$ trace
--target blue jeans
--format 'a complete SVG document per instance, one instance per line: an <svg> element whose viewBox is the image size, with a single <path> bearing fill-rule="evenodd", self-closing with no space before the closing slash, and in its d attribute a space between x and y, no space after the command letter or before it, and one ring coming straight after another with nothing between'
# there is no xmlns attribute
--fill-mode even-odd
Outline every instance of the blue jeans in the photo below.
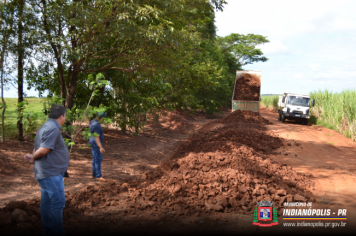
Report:
<svg viewBox="0 0 356 236"><path fill-rule="evenodd" d="M92 153L93 157L92 164L92 176L96 178L100 178L102 177L101 168L101 164L103 157L101 152L100 154L100 149L98 148L92 148Z"/></svg>
<svg viewBox="0 0 356 236"><path fill-rule="evenodd" d="M65 206L66 201L64 188L63 175L56 176L51 176L47 178L39 180L38 181L41 188L41 200L40 207L41 217L43 225L44 235L64 235L63 220L63 210Z"/></svg>

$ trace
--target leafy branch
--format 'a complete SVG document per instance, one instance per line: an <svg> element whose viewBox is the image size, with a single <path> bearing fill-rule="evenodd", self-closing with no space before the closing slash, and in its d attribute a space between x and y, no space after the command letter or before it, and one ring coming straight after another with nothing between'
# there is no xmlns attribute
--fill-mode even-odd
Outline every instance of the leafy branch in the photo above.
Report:
<svg viewBox="0 0 356 236"><path fill-rule="evenodd" d="M82 135L85 140L95 135L91 135L89 128L83 128L82 124L85 118L91 118L99 112L103 112L108 108L102 107L94 108L90 106L93 97L96 96L99 91L98 88L104 87L109 84L104 78L103 74L99 73L94 77L91 73L88 77L89 87L92 91L90 98L85 109L78 109L74 107L71 110L67 109L67 117L66 115L67 120L71 120L73 123L73 125L67 127L63 127L63 132L68 135L72 134L71 135L71 139L64 139L64 140L71 154L72 147L75 143L75 141L78 136L83 129ZM77 125L76 120L81 120ZM111 120L109 119L106 121L111 122Z"/></svg>

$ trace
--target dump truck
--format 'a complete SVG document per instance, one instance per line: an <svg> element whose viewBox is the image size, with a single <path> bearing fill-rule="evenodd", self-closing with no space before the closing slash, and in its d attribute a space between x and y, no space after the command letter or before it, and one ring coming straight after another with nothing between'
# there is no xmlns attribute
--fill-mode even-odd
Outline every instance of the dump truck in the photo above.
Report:
<svg viewBox="0 0 356 236"><path fill-rule="evenodd" d="M284 93L283 95L279 96L278 109L278 120L285 122L285 120L290 120L299 121L301 122L305 125L307 125L310 117L310 108L315 105L315 100L310 101L310 95L291 93Z"/></svg>
<svg viewBox="0 0 356 236"><path fill-rule="evenodd" d="M232 112L236 110L250 110L259 113L260 109L260 101L261 79L261 71L236 71L236 77L233 94L232 99Z"/></svg>

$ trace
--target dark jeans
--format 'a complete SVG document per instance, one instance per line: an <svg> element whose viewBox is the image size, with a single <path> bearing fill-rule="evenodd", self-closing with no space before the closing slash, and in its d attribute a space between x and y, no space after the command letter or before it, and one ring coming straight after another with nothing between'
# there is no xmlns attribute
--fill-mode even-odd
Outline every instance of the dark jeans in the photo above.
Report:
<svg viewBox="0 0 356 236"><path fill-rule="evenodd" d="M65 206L65 202L66 202L64 189L63 174L58 176L51 176L47 178L39 180L38 181L41 187L41 200L40 207L41 217L43 225L44 235L64 235L63 220L63 210Z"/></svg>
<svg viewBox="0 0 356 236"><path fill-rule="evenodd" d="M100 178L102 177L101 168L101 164L103 157L101 153L99 148L92 148L92 153L93 157L92 164L92 176L96 178Z"/></svg>

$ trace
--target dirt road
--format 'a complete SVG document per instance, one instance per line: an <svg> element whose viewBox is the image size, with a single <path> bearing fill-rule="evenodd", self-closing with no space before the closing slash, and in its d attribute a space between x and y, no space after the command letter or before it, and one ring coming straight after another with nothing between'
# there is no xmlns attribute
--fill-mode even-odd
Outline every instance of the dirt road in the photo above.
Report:
<svg viewBox="0 0 356 236"><path fill-rule="evenodd" d="M356 160L356 143L335 131L322 127L309 124L308 126L298 124L293 121L287 121L283 123L277 120L277 114L271 111L261 109L261 115L275 124L269 125L268 128L292 145L278 150L279 154L272 156L273 160L292 166L295 171L312 174L315 178L315 185L312 193L319 198L318 204L314 204L313 208L321 207L319 208L347 209L347 214L348 222L356 222Z"/></svg>
<svg viewBox="0 0 356 236"><path fill-rule="evenodd" d="M335 131L318 126L297 124L293 121L287 121L283 123L277 120L277 114L263 109L260 114L275 124L269 125L268 128L291 144L287 149L280 150L281 154L274 155L274 160L287 164L299 172L310 173L316 178L316 184L314 193L329 202L334 204L351 205L356 206L356 189L354 188L356 181L356 143L340 134ZM301 144L296 147L295 142Z"/></svg>

